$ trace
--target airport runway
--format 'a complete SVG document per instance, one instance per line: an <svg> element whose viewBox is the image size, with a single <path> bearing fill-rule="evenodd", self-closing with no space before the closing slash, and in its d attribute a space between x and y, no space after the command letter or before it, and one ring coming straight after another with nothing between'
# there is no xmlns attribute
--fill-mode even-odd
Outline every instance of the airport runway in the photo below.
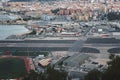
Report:
<svg viewBox="0 0 120 80"><path fill-rule="evenodd" d="M73 43L77 40L0 40L0 43L58 43L56 44L61 43Z"/></svg>
<svg viewBox="0 0 120 80"><path fill-rule="evenodd" d="M72 47L73 43L74 45L75 40L26 40L24 41L0 41L0 50L5 51L16 51L14 50L23 51L68 51L69 48Z"/></svg>

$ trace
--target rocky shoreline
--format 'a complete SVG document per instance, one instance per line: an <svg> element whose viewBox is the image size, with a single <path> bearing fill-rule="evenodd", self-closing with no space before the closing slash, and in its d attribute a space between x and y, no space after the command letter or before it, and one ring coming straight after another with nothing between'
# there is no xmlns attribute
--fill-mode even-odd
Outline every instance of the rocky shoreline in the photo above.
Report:
<svg viewBox="0 0 120 80"><path fill-rule="evenodd" d="M6 38L7 39L25 39L27 35L28 34L32 32L33 31L27 31L27 32L22 34L16 35L11 35Z"/></svg>
<svg viewBox="0 0 120 80"><path fill-rule="evenodd" d="M27 21L0 21L0 25L27 25Z"/></svg>

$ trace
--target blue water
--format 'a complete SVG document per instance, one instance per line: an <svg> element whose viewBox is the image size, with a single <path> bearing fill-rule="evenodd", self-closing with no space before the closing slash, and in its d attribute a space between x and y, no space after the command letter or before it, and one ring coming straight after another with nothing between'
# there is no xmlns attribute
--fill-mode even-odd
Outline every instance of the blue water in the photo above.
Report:
<svg viewBox="0 0 120 80"><path fill-rule="evenodd" d="M6 38L11 35L17 35L25 33L29 31L29 30L24 27L24 25L0 25L0 40L4 40Z"/></svg>

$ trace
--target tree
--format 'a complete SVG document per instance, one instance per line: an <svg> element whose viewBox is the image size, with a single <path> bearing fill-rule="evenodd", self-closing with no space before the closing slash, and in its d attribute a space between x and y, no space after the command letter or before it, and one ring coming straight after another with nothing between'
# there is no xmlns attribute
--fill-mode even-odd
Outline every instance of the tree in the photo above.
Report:
<svg viewBox="0 0 120 80"><path fill-rule="evenodd" d="M47 76L46 78L48 78L45 80L66 80L67 77L67 73L66 72L61 70L61 71L53 69L55 68L53 67L48 67L46 72Z"/></svg>
<svg viewBox="0 0 120 80"><path fill-rule="evenodd" d="M33 70L30 70L29 74L22 79L25 80L37 80L38 76L40 76L38 73Z"/></svg>
<svg viewBox="0 0 120 80"><path fill-rule="evenodd" d="M120 57L118 56L114 56L114 58L110 59L112 60L108 62L108 67L104 73L103 78L103 80L120 80Z"/></svg>
<svg viewBox="0 0 120 80"><path fill-rule="evenodd" d="M22 79L24 80L66 80L67 78L67 73L64 71L55 70L54 67L47 67L46 71L43 73L38 73L33 70L31 70L29 74Z"/></svg>
<svg viewBox="0 0 120 80"><path fill-rule="evenodd" d="M115 55L114 54L110 54L109 59L112 59L110 60L114 59Z"/></svg>
<svg viewBox="0 0 120 80"><path fill-rule="evenodd" d="M91 70L85 77L85 80L101 80L102 74L102 72L101 72L96 69L93 69L95 70Z"/></svg>
<svg viewBox="0 0 120 80"><path fill-rule="evenodd" d="M106 69L102 72L101 72L97 70L93 70L88 73L85 77L85 80L120 80L120 56L117 56L113 54L112 54L109 56L110 60L107 64L108 64L108 68Z"/></svg>
<svg viewBox="0 0 120 80"><path fill-rule="evenodd" d="M60 9L58 8L54 10L51 10L52 13L57 14L58 13Z"/></svg>
<svg viewBox="0 0 120 80"><path fill-rule="evenodd" d="M120 12L109 12L107 15L108 20L111 20L109 21L114 20L120 20Z"/></svg>

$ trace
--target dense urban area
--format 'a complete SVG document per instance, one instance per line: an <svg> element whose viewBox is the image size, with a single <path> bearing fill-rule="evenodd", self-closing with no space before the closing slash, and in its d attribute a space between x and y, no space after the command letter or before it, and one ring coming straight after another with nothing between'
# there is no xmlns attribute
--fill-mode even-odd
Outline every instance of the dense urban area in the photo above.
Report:
<svg viewBox="0 0 120 80"><path fill-rule="evenodd" d="M0 80L120 80L120 22L120 0L0 0L0 58ZM11 33L15 31L19 33L20 29L22 27L28 30L19 34ZM14 30L11 26L19 26L19 28ZM10 29L11 31L7 30Z"/></svg>

